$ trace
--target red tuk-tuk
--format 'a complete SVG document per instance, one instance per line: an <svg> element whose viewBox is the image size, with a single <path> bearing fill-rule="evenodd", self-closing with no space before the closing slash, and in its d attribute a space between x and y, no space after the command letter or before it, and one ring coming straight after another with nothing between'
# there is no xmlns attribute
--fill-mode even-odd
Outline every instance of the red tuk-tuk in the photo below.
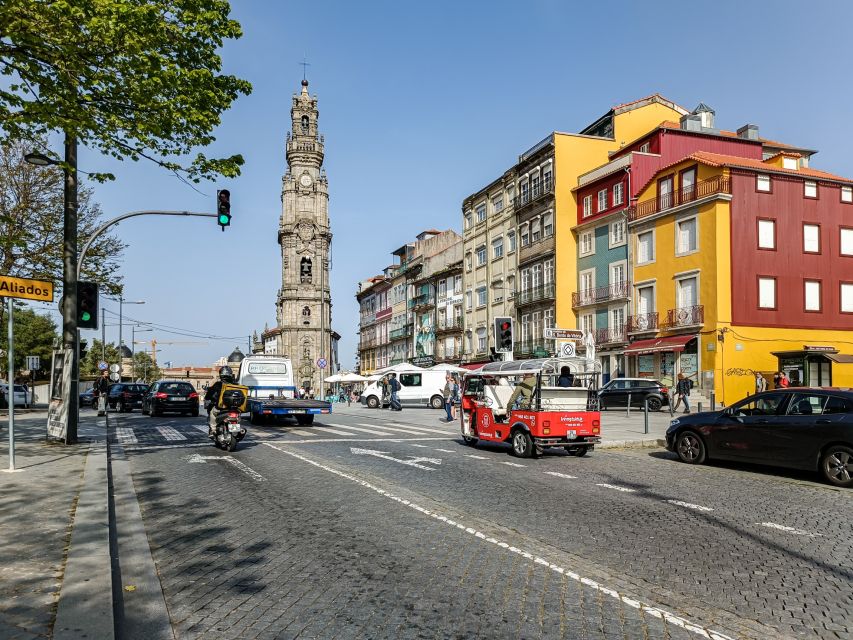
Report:
<svg viewBox="0 0 853 640"><path fill-rule="evenodd" d="M597 403L597 391L600 365L596 362L577 357L573 358L552 358L488 363L479 369L466 373L462 381L461 428L465 444L474 445L478 440L511 443L513 455L524 458L540 455L545 448L562 447L571 455L583 456L600 443L600 416ZM516 391L518 385L524 385L524 389Z"/></svg>

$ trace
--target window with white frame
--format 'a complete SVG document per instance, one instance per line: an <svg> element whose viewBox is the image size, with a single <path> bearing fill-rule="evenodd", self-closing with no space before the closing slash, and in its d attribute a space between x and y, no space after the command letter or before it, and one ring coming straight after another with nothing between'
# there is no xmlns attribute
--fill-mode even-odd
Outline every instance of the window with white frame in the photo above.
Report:
<svg viewBox="0 0 853 640"><path fill-rule="evenodd" d="M625 309L624 306L611 308L610 313L610 328L614 330L623 330L625 326Z"/></svg>
<svg viewBox="0 0 853 640"><path fill-rule="evenodd" d="M580 254L581 256L592 254L594 251L594 233L591 229L590 231L585 231L580 234Z"/></svg>
<svg viewBox="0 0 853 640"><path fill-rule="evenodd" d="M530 267L531 279L531 286L534 288L541 286L542 282L542 264L536 264Z"/></svg>
<svg viewBox="0 0 853 640"><path fill-rule="evenodd" d="M580 316L579 329L585 334L594 332L595 327L594 318L594 314L589 313Z"/></svg>
<svg viewBox="0 0 853 640"><path fill-rule="evenodd" d="M502 211L504 207L503 195L499 194L492 199L492 206L494 213L498 213Z"/></svg>
<svg viewBox="0 0 853 640"><path fill-rule="evenodd" d="M697 250L697 219L694 217L677 222L677 254L681 255L693 252Z"/></svg>
<svg viewBox="0 0 853 640"><path fill-rule="evenodd" d="M581 298L584 304L588 304L594 301L592 298L592 290L594 289L595 269L592 269L580 272L579 277Z"/></svg>
<svg viewBox="0 0 853 640"><path fill-rule="evenodd" d="M485 203L482 203L478 205L475 208L477 224L486 220L486 207Z"/></svg>
<svg viewBox="0 0 853 640"><path fill-rule="evenodd" d="M507 234L507 253L513 253L516 249L516 235L515 231L508 231Z"/></svg>
<svg viewBox="0 0 853 640"><path fill-rule="evenodd" d="M608 191L606 188L599 191L598 193L597 212L603 211L607 209L607 199Z"/></svg>
<svg viewBox="0 0 853 640"><path fill-rule="evenodd" d="M613 186L612 198L613 202L613 206L621 205L624 200L624 185L621 181Z"/></svg>
<svg viewBox="0 0 853 640"><path fill-rule="evenodd" d="M637 234L637 264L644 264L654 261L654 231L652 230Z"/></svg>
<svg viewBox="0 0 853 640"><path fill-rule="evenodd" d="M758 306L763 309L776 309L776 278L768 277L759 277L758 280L759 295Z"/></svg>
<svg viewBox="0 0 853 640"><path fill-rule="evenodd" d="M542 311L537 311L532 313L531 314L531 330L533 341L537 343L543 340L542 321Z"/></svg>
<svg viewBox="0 0 853 640"><path fill-rule="evenodd" d="M492 241L492 246L493 258L501 258L503 255L503 237L499 236Z"/></svg>
<svg viewBox="0 0 853 640"><path fill-rule="evenodd" d="M540 177L538 174L534 174L531 178L531 183L532 197L538 197L541 192L540 189Z"/></svg>
<svg viewBox="0 0 853 640"><path fill-rule="evenodd" d="M439 300L444 300L447 296L447 279L441 279L438 283L438 296Z"/></svg>
<svg viewBox="0 0 853 640"><path fill-rule="evenodd" d="M638 151L641 153L649 153L650 149L650 143L646 142L639 147Z"/></svg>
<svg viewBox="0 0 853 640"><path fill-rule="evenodd" d="M797 158L789 157L783 157L783 169L793 170L797 170L799 167L799 163Z"/></svg>
<svg viewBox="0 0 853 640"><path fill-rule="evenodd" d="M485 286L482 286L477 289L477 306L480 307L487 305L487 290Z"/></svg>
<svg viewBox="0 0 853 640"><path fill-rule="evenodd" d="M820 228L818 225L808 224L803 224L803 251L806 253L820 253Z"/></svg>
<svg viewBox="0 0 853 640"><path fill-rule="evenodd" d="M611 223L609 228L610 246L611 247L619 246L625 243L625 220L616 220Z"/></svg>
<svg viewBox="0 0 853 640"><path fill-rule="evenodd" d="M472 225L472 214L470 211L465 213L464 219L465 229L470 229Z"/></svg>
<svg viewBox="0 0 853 640"><path fill-rule="evenodd" d="M583 203L583 217L586 218L592 214L592 195L584 196Z"/></svg>
<svg viewBox="0 0 853 640"><path fill-rule="evenodd" d="M614 263L610 265L610 285L617 285L626 282L626 264L623 260L623 262Z"/></svg>
<svg viewBox="0 0 853 640"><path fill-rule="evenodd" d="M806 311L821 311L821 281L805 280L804 283L804 297L805 305L804 307Z"/></svg>
<svg viewBox="0 0 853 640"><path fill-rule="evenodd" d="M553 213L547 212L542 217L542 237L545 238L552 236L554 231L553 226Z"/></svg>
<svg viewBox="0 0 853 640"><path fill-rule="evenodd" d="M636 305L637 315L643 316L654 312L655 308L655 290L654 285L644 285L636 288Z"/></svg>
<svg viewBox="0 0 853 640"><path fill-rule="evenodd" d="M472 269L472 256L471 252L467 252L469 253L466 253L466 260L465 258L466 266L466 270L469 271Z"/></svg>
<svg viewBox="0 0 853 640"><path fill-rule="evenodd" d="M522 344L528 344L530 340L531 331L530 320L530 314L523 314L521 317L521 338Z"/></svg>
<svg viewBox="0 0 853 640"><path fill-rule="evenodd" d="M541 220L537 217L530 222L530 242L533 243L539 241L541 237Z"/></svg>
<svg viewBox="0 0 853 640"><path fill-rule="evenodd" d="M477 257L477 266L481 266L485 264L487 259L486 249L485 245L480 245L482 246L477 247L476 251Z"/></svg>
<svg viewBox="0 0 853 640"><path fill-rule="evenodd" d="M853 203L853 187L849 186L841 186L841 202L849 203Z"/></svg>
<svg viewBox="0 0 853 640"><path fill-rule="evenodd" d="M840 288L840 310L844 313L853 313L853 284L847 283L841 283Z"/></svg>
<svg viewBox="0 0 853 640"><path fill-rule="evenodd" d="M529 199L529 185L527 181L520 183L520 196L521 204L526 203Z"/></svg>
<svg viewBox="0 0 853 640"><path fill-rule="evenodd" d="M552 171L550 165L544 169L542 174L543 182L543 191L549 191L551 186L552 180Z"/></svg>
<svg viewBox="0 0 853 640"><path fill-rule="evenodd" d="M817 198L817 183L813 181L806 181L804 184L804 196L808 198Z"/></svg>
<svg viewBox="0 0 853 640"><path fill-rule="evenodd" d="M763 249L776 249L775 242L775 220L759 219L758 222L758 248Z"/></svg>
<svg viewBox="0 0 853 640"><path fill-rule="evenodd" d="M683 309L693 307L698 305L698 278L694 276L677 279L677 302L678 308Z"/></svg>
<svg viewBox="0 0 853 640"><path fill-rule="evenodd" d="M844 256L853 256L853 228L840 228L840 254Z"/></svg>
<svg viewBox="0 0 853 640"><path fill-rule="evenodd" d="M525 223L520 226L519 230L521 247L527 246L530 242L529 231L529 227L528 223Z"/></svg>
<svg viewBox="0 0 853 640"><path fill-rule="evenodd" d="M462 291L462 286L463 280L462 275L456 275L455 277L454 290L454 294L460 294Z"/></svg>
<svg viewBox="0 0 853 640"><path fill-rule="evenodd" d="M472 290L468 289L465 294L466 302L466 309L470 310L473 306L473 295Z"/></svg>
<svg viewBox="0 0 853 640"><path fill-rule="evenodd" d="M484 352L488 349L487 340L487 333L485 328L479 328L476 330L477 336L477 348L478 352Z"/></svg>
<svg viewBox="0 0 853 640"><path fill-rule="evenodd" d="M543 264L543 284L549 284L554 282L554 278L555 268L554 257L544 261Z"/></svg>
<svg viewBox="0 0 853 640"><path fill-rule="evenodd" d="M526 268L521 270L521 291L523 292L529 290L531 286L531 272L530 268Z"/></svg>
<svg viewBox="0 0 853 640"><path fill-rule="evenodd" d="M555 309L548 309L543 312L543 328L546 329L555 328Z"/></svg>
<svg viewBox="0 0 853 640"><path fill-rule="evenodd" d="M770 175L766 174L758 174L756 177L756 190L763 192L771 192L771 179Z"/></svg>

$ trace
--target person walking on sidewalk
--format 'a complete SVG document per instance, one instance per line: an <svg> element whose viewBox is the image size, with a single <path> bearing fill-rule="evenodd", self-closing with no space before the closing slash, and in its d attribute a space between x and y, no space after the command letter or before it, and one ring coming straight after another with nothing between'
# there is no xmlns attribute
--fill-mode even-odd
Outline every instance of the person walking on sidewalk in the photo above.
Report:
<svg viewBox="0 0 853 640"><path fill-rule="evenodd" d="M678 410L679 407L683 402L685 415L690 413L689 403L690 383L689 379L685 378L684 373L679 373L677 377L678 379L676 386L676 390L677 400L673 410Z"/></svg>
<svg viewBox="0 0 853 640"><path fill-rule="evenodd" d="M95 381L93 392L97 399L97 416L103 416L106 414L106 405L107 395L109 388L109 371L103 370L101 378Z"/></svg>
<svg viewBox="0 0 853 640"><path fill-rule="evenodd" d="M446 375L446 383L443 389L443 395L446 413L446 421L449 422L455 420L454 411L455 404L459 388L453 375L449 371Z"/></svg>
<svg viewBox="0 0 853 640"><path fill-rule="evenodd" d="M390 376L389 384L390 390L390 410L402 411L402 406L398 397L398 393L401 387L400 382L396 379L396 374L392 373Z"/></svg>

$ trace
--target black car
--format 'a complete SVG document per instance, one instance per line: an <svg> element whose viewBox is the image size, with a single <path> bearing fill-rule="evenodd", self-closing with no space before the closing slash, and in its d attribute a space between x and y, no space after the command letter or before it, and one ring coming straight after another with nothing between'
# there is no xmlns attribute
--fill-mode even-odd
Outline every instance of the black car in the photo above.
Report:
<svg viewBox="0 0 853 640"><path fill-rule="evenodd" d="M742 400L721 411L686 415L672 420L666 434L667 449L676 453L682 461L692 464L700 464L710 458L772 465L807 470L817 470L828 483L841 487L853 487L853 390L828 388L790 388L760 393Z"/></svg>
<svg viewBox="0 0 853 640"><path fill-rule="evenodd" d="M619 378L608 381L598 392L599 406L602 410L615 407L627 407L630 398L631 407L642 408L647 397L649 411L658 411L664 406L669 406L669 389L661 382L653 379L639 378Z"/></svg>
<svg viewBox="0 0 853 640"><path fill-rule="evenodd" d="M199 395L191 384L183 381L165 381L154 382L148 389L142 401L142 413L156 416L166 412L179 412L186 415L199 416Z"/></svg>
<svg viewBox="0 0 853 640"><path fill-rule="evenodd" d="M94 395L94 390L91 388L84 391L79 394L79 407L83 408L85 407L92 408L96 408L96 399Z"/></svg>
<svg viewBox="0 0 853 640"><path fill-rule="evenodd" d="M120 412L131 412L135 408L141 408L142 404L142 400L147 391L148 386L143 384L125 383L118 383L110 386L107 396L107 403L109 408L115 410L117 407Z"/></svg>

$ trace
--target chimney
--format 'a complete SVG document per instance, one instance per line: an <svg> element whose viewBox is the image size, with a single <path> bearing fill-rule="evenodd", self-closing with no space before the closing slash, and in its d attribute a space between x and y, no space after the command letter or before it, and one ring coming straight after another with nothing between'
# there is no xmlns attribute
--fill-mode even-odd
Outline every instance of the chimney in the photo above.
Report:
<svg viewBox="0 0 853 640"><path fill-rule="evenodd" d="M740 138L750 140L759 140L759 130L757 125L750 124L746 124L737 130L737 136Z"/></svg>
<svg viewBox="0 0 853 640"><path fill-rule="evenodd" d="M680 129L687 131L702 131L702 125L701 116L697 114L692 113L683 115L680 120Z"/></svg>

